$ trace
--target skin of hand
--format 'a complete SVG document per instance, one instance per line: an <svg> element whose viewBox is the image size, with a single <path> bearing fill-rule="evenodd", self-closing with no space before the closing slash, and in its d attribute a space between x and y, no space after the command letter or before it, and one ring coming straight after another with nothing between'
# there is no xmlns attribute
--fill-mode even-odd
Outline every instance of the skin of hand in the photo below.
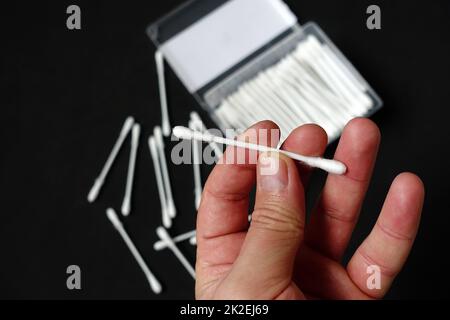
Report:
<svg viewBox="0 0 450 320"><path fill-rule="evenodd" d="M410 173L403 173L396 177L391 186L378 219L371 232L355 252L347 265L343 266L340 261L347 247L358 217L370 181L380 142L379 128L369 119L357 118L348 123L342 135L334 157L347 165L348 172L343 176L329 175L309 221L305 223L305 193L311 170L282 155L274 154L258 154L258 164L228 164L224 159L233 156L234 146L227 149L221 162L217 164L206 183L197 220L196 299L246 299L250 300L291 299L378 299L383 297L402 268L412 247L419 225L425 192L422 180ZM315 125L305 125L294 130L283 144L282 149L310 156L321 156L327 145L327 136L323 129ZM373 265L379 266L382 288L370 290L367 285L368 274L367 268ZM250 226L248 220L249 194L256 183L255 205ZM276 160L279 166L276 174L264 176L262 168ZM265 121L252 126L254 130L278 128L273 122Z"/></svg>

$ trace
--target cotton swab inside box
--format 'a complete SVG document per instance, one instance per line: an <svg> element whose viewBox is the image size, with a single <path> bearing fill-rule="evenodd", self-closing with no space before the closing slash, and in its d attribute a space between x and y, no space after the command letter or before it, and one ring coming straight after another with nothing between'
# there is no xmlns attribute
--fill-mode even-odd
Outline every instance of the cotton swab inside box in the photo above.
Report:
<svg viewBox="0 0 450 320"><path fill-rule="evenodd" d="M162 289L161 285L157 278L156 278L148 267L141 255L130 238L128 234L124 228L116 213L113 209L109 208L107 211L107 216L110 221L121 236L135 259L141 268L145 275L149 283L151 288L155 294L161 293Z"/></svg>
<svg viewBox="0 0 450 320"><path fill-rule="evenodd" d="M291 152L260 145L249 143L242 141L229 139L212 135L207 133L198 132L182 126L178 126L173 129L173 135L180 139L195 140L207 142L214 142L231 146L253 150L261 152L273 152L280 153L295 160L299 161L311 167L318 168L328 172L332 174L341 175L345 174L347 170L346 166L342 162L335 160L331 160L318 157L309 157Z"/></svg>
<svg viewBox="0 0 450 320"><path fill-rule="evenodd" d="M374 106L374 102L368 93L369 88L352 73L336 55L329 45L320 42L316 36L310 35L297 44L296 48L275 64L261 71L255 76L244 82L233 92L224 98L217 108L213 112L215 118L221 125L222 129L234 128L239 129L244 129L261 120L271 120L279 124L282 134L282 142L292 130L301 125L309 123L314 123L324 127L330 142L338 137L347 123L354 117L365 116Z"/></svg>
<svg viewBox="0 0 450 320"><path fill-rule="evenodd" d="M110 170L123 144L123 143L134 124L134 117L128 117L125 122L122 128L119 136L105 164L100 174L96 180L89 193L87 198L90 203L94 202L97 198L101 189Z"/></svg>

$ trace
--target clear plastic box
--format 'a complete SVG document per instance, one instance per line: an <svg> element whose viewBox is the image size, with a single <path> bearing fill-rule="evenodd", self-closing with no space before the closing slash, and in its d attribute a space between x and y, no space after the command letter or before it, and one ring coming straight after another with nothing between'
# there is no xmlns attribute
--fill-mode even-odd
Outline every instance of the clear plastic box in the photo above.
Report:
<svg viewBox="0 0 450 320"><path fill-rule="evenodd" d="M372 106L368 112L359 116L370 116L382 107L383 103L381 99L350 62L339 50L326 35L322 29L314 22L309 22L304 25L295 22L285 30L270 39L251 52L241 56L239 60L200 86L193 86L188 77L183 77L184 66L167 59L168 63L202 107L209 112L212 118L223 131L223 126L220 120L216 118L212 111L220 105L221 101L234 92L244 83L253 78L262 71L272 66L293 51L303 41L310 35L314 35L321 43L327 44L345 67L346 71L354 77L365 89L372 102ZM199 21L202 21L231 1L219 0L191 0L181 6L148 27L146 32L158 49L164 48L164 45L177 36L193 29ZM209 44L201 43L202 39L195 39L195 43L200 46ZM265 0L266 2L279 4L280 0ZM242 2L251 0L230 0ZM237 21L229 21L230 26ZM226 44L222 48L227 49ZM201 50L201 47L196 49Z"/></svg>

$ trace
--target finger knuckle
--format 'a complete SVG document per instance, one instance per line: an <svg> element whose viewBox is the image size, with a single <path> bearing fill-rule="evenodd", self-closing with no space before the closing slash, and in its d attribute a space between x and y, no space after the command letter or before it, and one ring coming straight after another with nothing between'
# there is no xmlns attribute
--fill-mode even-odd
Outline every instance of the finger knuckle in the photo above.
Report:
<svg viewBox="0 0 450 320"><path fill-rule="evenodd" d="M281 203L273 201L267 201L262 205L258 206L253 213L252 220L252 226L264 230L281 234L289 238L297 238L303 234L304 226L304 221L301 217L299 212L291 208L285 207Z"/></svg>

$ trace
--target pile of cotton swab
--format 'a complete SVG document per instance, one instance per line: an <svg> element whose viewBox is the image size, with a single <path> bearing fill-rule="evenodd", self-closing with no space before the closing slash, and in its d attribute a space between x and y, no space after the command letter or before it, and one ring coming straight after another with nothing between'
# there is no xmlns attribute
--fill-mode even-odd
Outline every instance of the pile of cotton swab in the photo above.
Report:
<svg viewBox="0 0 450 320"><path fill-rule="evenodd" d="M126 138L131 130L131 145L126 183L125 194L122 204L121 211L123 216L128 216L131 211L131 205L132 191L135 172L135 167L141 129L139 124L135 123L134 118L128 117L123 126L118 139L115 144L99 176L96 180L87 197L90 203L94 202L97 198L112 166ZM114 210L110 208L107 211L107 217L121 236L135 259L145 275L153 292L157 294L161 293L162 289L159 282L150 270L129 236L119 218Z"/></svg>
<svg viewBox="0 0 450 320"><path fill-rule="evenodd" d="M340 61L328 45L320 43L316 37L309 35L306 40L301 42L293 52L273 66L261 72L254 78L242 84L237 91L226 98L218 108L214 111L215 117L221 128L233 128L244 129L261 120L272 120L280 126L283 140L294 128L307 123L314 123L323 127L329 136L330 141L338 137L349 120L355 117L366 115L374 104L367 92L368 89L349 72L347 67Z"/></svg>
<svg viewBox="0 0 450 320"><path fill-rule="evenodd" d="M160 251L166 248L172 251L193 278L195 278L195 273L194 269L175 244L188 240L192 245L196 245L196 234L195 230L191 232L177 236L172 239L167 231L172 225L172 220L176 218L176 208L172 193L167 161L165 153L165 146L163 133L160 127L154 127L153 134L148 140L155 171L156 180L161 203L162 221L163 227L157 228L157 234L160 239L155 245L155 251ZM131 133L131 145L124 198L122 204L121 211L123 216L128 216L131 211L131 206L132 190L135 172L136 161L139 144L139 140L141 129L139 124L135 123L134 118L128 117L125 122L118 138L100 174L96 180L88 195L88 201L91 203L96 200L127 136ZM107 208L107 217L121 236L135 259L145 275L153 292L159 294L162 290L161 284L152 273L129 236L113 208ZM195 124L195 128L206 130L203 123L198 115L193 114L192 118ZM201 177L199 176L201 188ZM199 195L201 195L201 189Z"/></svg>

